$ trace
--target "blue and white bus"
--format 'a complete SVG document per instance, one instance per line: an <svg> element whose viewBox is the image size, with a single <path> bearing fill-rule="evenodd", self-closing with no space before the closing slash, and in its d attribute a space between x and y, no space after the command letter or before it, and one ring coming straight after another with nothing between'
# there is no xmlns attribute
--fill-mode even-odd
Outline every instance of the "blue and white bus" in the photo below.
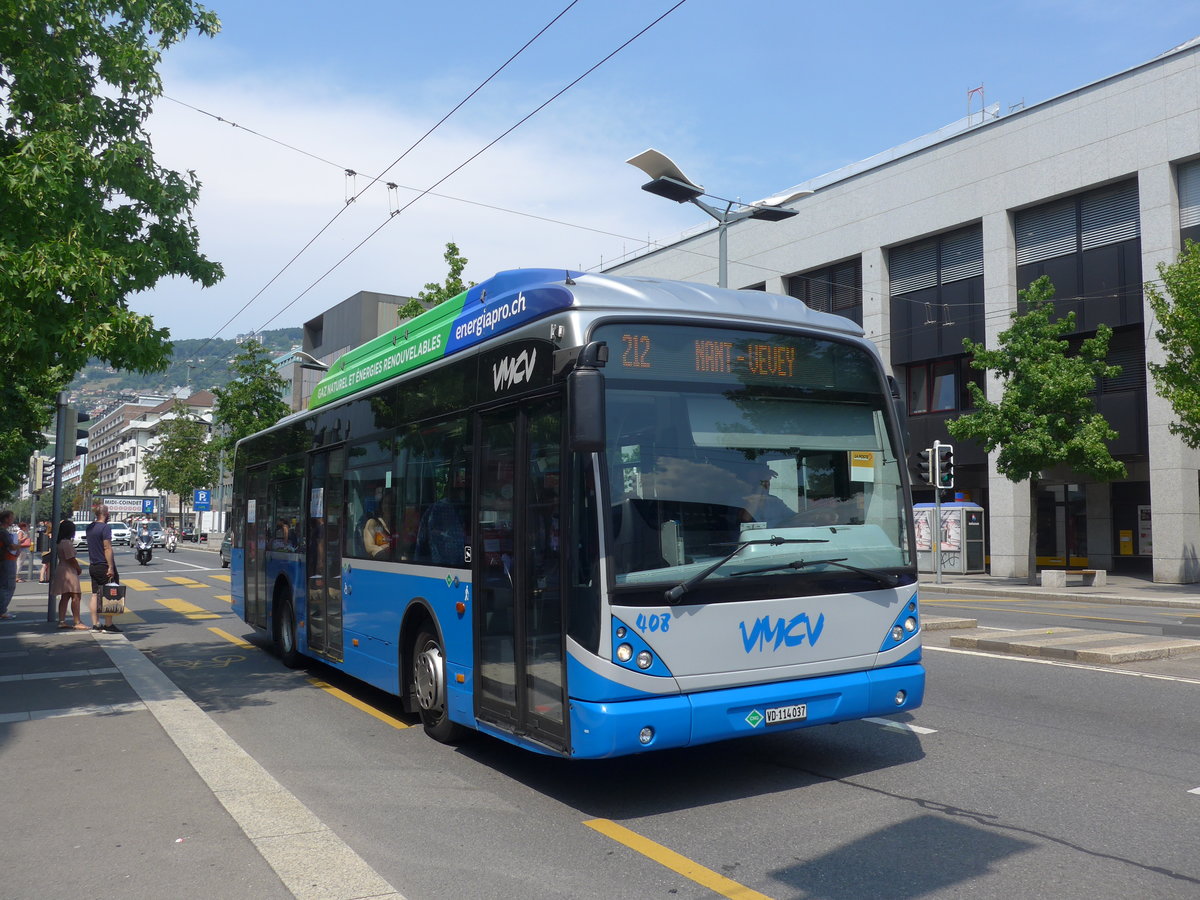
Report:
<svg viewBox="0 0 1200 900"><path fill-rule="evenodd" d="M400 697L434 739L452 742L474 729L544 754L600 758L908 711L922 702L924 687L911 508L898 405L875 349L848 319L815 312L793 298L647 278L611 277L559 270L517 270L498 275L340 358L317 386L309 409L239 443L235 459L233 605L243 620L268 634L287 665L315 659Z"/></svg>

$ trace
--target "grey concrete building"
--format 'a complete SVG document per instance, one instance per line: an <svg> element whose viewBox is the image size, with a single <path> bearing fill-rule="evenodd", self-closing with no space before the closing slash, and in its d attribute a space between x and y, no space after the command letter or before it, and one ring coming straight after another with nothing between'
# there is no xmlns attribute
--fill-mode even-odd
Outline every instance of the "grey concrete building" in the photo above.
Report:
<svg viewBox="0 0 1200 900"><path fill-rule="evenodd" d="M1108 360L1122 366L1122 374L1101 384L1095 402L1120 434L1111 449L1128 467L1128 477L1115 483L1093 483L1071 471L1047 472L1036 501L1039 565L1088 564L1120 571L1152 573L1155 581L1176 583L1200 581L1200 456L1167 431L1174 412L1155 392L1145 364L1161 357L1142 283L1157 278L1157 265L1175 260L1186 237L1200 240L1200 44L1198 38L1141 65L1046 101L1001 116L995 108L933 135L797 186L817 192L792 204L801 214L781 222L742 221L729 226L729 286L773 290L860 322L908 394L913 447L927 447L935 439L956 444L957 486L987 510L992 574L1025 575L1030 492L998 475L983 449L951 441L944 423L969 407L965 381L979 377L962 352L963 336L993 346L1017 305L1017 292L1045 273L1054 281L1059 312L1076 311L1077 340L1088 337L1101 322L1115 329ZM640 274L716 283L716 229L708 228L605 269L613 274Z"/></svg>

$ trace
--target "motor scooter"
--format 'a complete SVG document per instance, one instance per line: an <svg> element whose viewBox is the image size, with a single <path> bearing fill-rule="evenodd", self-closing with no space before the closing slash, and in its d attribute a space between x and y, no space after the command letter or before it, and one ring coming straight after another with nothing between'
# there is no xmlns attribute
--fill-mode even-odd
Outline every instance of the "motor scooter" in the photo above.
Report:
<svg viewBox="0 0 1200 900"><path fill-rule="evenodd" d="M166 537L166 548L169 553L175 553L177 540L176 535L173 533Z"/></svg>
<svg viewBox="0 0 1200 900"><path fill-rule="evenodd" d="M153 542L151 536L147 534L145 535L139 535L136 540L136 559L139 564L143 565L147 565L152 557L152 546Z"/></svg>

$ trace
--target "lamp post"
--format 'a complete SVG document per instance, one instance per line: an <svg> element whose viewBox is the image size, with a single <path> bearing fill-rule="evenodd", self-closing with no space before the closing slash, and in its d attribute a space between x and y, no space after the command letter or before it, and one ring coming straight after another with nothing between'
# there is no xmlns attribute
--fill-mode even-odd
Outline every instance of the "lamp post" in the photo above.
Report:
<svg viewBox="0 0 1200 900"><path fill-rule="evenodd" d="M728 275L727 229L730 224L747 219L756 219L764 221L779 221L798 215L798 210L782 208L800 197L811 195L813 191L803 190L777 195L747 204L740 204L744 209L732 211L736 201L725 200L707 193L703 187L690 180L669 157L654 149L649 149L631 158L626 162L644 171L653 180L641 186L643 190L681 203L690 202L704 211L718 222L718 287L727 287ZM708 196L725 204L724 210L709 204L699 198Z"/></svg>

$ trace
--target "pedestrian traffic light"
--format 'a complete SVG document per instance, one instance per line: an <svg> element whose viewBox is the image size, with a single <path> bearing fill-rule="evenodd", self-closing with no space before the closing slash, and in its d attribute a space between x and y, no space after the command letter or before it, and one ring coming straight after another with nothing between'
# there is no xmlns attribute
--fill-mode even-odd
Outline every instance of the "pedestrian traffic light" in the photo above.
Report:
<svg viewBox="0 0 1200 900"><path fill-rule="evenodd" d="M945 489L954 488L954 470L953 445L940 444L937 448L937 487Z"/></svg>
<svg viewBox="0 0 1200 900"><path fill-rule="evenodd" d="M35 453L29 460L29 472L28 477L29 489L31 493L39 493L52 485L54 474L54 463L52 459Z"/></svg>
<svg viewBox="0 0 1200 900"><path fill-rule="evenodd" d="M934 456L932 449L927 448L920 451L918 455L917 471L920 478L924 483L933 484L934 482L933 466Z"/></svg>

